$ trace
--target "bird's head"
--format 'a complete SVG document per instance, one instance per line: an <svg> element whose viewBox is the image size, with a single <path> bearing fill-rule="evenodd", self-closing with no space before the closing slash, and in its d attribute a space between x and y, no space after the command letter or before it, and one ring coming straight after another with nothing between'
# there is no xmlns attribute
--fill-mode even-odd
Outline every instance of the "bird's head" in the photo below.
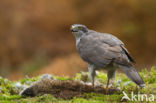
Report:
<svg viewBox="0 0 156 103"><path fill-rule="evenodd" d="M76 38L79 37L80 37L88 32L88 28L84 25L80 24L73 24L71 27L71 31Z"/></svg>

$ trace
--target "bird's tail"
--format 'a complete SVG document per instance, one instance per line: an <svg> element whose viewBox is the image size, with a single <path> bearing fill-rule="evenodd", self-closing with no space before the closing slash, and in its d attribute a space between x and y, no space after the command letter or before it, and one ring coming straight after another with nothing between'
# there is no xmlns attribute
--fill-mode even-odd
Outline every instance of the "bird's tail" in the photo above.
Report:
<svg viewBox="0 0 156 103"><path fill-rule="evenodd" d="M146 86L143 80L140 76L139 74L133 66L127 66L119 65L120 69L134 82L141 87L145 87Z"/></svg>

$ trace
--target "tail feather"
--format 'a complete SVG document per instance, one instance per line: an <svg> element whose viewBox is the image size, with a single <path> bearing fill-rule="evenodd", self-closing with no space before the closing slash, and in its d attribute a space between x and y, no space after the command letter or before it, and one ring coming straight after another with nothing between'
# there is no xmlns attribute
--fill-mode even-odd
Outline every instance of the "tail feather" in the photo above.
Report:
<svg viewBox="0 0 156 103"><path fill-rule="evenodd" d="M132 66L128 67L128 66L119 65L120 69L134 82L141 87L145 87L145 84L143 80L140 76L136 69Z"/></svg>

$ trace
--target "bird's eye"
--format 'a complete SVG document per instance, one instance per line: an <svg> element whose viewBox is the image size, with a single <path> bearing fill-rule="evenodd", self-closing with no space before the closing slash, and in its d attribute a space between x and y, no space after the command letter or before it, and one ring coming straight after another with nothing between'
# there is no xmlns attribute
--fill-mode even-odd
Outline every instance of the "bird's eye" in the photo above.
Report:
<svg viewBox="0 0 156 103"><path fill-rule="evenodd" d="M78 29L81 30L82 30L82 27L79 26Z"/></svg>

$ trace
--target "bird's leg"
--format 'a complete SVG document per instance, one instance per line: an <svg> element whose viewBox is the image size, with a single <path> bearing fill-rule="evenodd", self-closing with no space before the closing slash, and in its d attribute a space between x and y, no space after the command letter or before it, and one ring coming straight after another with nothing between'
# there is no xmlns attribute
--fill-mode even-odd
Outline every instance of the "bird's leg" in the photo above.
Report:
<svg viewBox="0 0 156 103"><path fill-rule="evenodd" d="M94 88L94 84L95 76L95 70L91 70L91 72L89 71L90 72L90 76L92 84L93 89Z"/></svg>
<svg viewBox="0 0 156 103"><path fill-rule="evenodd" d="M114 79L115 81L116 71L116 67L113 66L115 65L110 65L108 69L107 75L108 81L107 79L106 90L106 94L108 94L108 89L109 91L108 86L109 88L110 79Z"/></svg>
<svg viewBox="0 0 156 103"><path fill-rule="evenodd" d="M92 80L92 86L94 89L94 77Z"/></svg>
<svg viewBox="0 0 156 103"><path fill-rule="evenodd" d="M106 94L108 94L109 89L108 85L109 87L109 83L110 79L108 78L106 86Z"/></svg>
<svg viewBox="0 0 156 103"><path fill-rule="evenodd" d="M90 64L88 64L88 69L89 71L92 84L93 89L94 87L94 78L96 74L95 73L95 66Z"/></svg>

